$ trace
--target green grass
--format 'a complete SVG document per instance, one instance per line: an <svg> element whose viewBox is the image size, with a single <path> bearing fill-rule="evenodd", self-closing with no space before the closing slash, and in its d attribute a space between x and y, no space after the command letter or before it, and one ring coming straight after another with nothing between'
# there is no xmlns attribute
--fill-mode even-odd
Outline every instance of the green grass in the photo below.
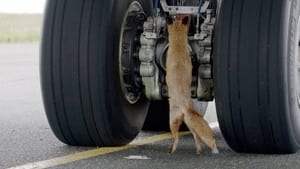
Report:
<svg viewBox="0 0 300 169"><path fill-rule="evenodd" d="M32 42L37 42L39 41L41 36L42 20L43 18L41 14L0 14L0 43L11 43Z"/></svg>

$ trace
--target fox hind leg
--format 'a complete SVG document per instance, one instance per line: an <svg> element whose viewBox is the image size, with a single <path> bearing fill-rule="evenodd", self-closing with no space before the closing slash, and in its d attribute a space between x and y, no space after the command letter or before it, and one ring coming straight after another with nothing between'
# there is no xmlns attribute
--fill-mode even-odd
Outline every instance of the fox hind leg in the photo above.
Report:
<svg viewBox="0 0 300 169"><path fill-rule="evenodd" d="M206 121L192 109L190 107L190 110L189 108L185 117L185 121L189 128L192 129L196 136L202 140L206 146L208 146L211 150L213 154L217 154L219 152L216 144L216 140L213 133L212 129L211 129Z"/></svg>
<svg viewBox="0 0 300 169"><path fill-rule="evenodd" d="M196 148L196 152L197 154L201 154L201 144L200 139L197 135L196 133L192 132L194 139Z"/></svg>
<svg viewBox="0 0 300 169"><path fill-rule="evenodd" d="M180 116L175 118L175 119L170 118L170 128L174 141L173 139L173 143L169 153L172 154L176 152L174 151L176 151L179 140L179 129L183 121L183 118L181 114Z"/></svg>
<svg viewBox="0 0 300 169"><path fill-rule="evenodd" d="M219 152L218 147L217 149L216 141L213 139L214 140L206 138L202 138L202 141L210 148L212 153L214 154L218 154Z"/></svg>
<svg viewBox="0 0 300 169"><path fill-rule="evenodd" d="M214 154L218 154L219 152L217 147L216 140L213 135L212 132L212 131L207 124L208 123L204 123L202 124L206 126L207 127L202 128L202 130L201 132L201 128L196 129L197 134L201 139L204 143L204 144L210 148L212 153ZM204 129L206 130L203 131L203 129Z"/></svg>

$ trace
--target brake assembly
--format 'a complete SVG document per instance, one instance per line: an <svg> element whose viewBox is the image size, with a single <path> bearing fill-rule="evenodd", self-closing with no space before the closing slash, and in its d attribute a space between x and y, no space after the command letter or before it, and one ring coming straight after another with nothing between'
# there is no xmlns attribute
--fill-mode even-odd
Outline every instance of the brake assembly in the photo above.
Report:
<svg viewBox="0 0 300 169"><path fill-rule="evenodd" d="M210 101L214 99L212 72L212 50L213 36L216 20L216 6L211 1L199 1L198 4L193 4L195 0L180 0L170 6L167 4L166 0L160 0L161 8L158 8L158 0L156 0L154 10L154 15L147 18L143 25L143 31L140 37L140 42L139 59L140 63L139 72L145 87L145 94L148 99L153 100L160 100L168 97L168 93L165 78L165 65L168 47L168 39L167 26L165 17L167 12L170 16L191 15L191 22L188 36L189 44L189 49L193 65L192 97L202 101Z"/></svg>

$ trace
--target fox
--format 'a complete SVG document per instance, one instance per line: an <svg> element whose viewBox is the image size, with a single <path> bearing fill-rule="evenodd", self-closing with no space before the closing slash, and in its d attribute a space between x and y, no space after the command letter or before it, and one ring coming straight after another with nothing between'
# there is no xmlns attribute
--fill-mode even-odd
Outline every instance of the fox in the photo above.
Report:
<svg viewBox="0 0 300 169"><path fill-rule="evenodd" d="M168 88L169 98L169 105L170 111L169 113L170 119L169 123L171 132L173 139L173 143L170 149L169 153L172 154L176 151L179 140L179 129L182 123L184 122L192 134L195 142L197 155L201 153L201 141L210 148L213 154L217 154L219 151L217 147L215 137L207 122L194 110L191 95L192 71L192 64L190 55L188 47L188 39L189 19L188 15L182 18L178 17L173 21L173 17L172 19L171 16L167 16L166 22L167 22L168 37L169 41L169 47L167 52L166 67L166 83Z"/></svg>

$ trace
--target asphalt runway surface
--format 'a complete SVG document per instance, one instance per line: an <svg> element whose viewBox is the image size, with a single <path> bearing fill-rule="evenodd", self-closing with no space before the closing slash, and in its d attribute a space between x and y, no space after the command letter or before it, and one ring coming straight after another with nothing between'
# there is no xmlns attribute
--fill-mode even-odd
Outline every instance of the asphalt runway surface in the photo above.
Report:
<svg viewBox="0 0 300 169"><path fill-rule="evenodd" d="M232 151L225 142L217 125L214 104L210 104L207 112L206 119L213 125L217 138L217 143L219 147L220 153L216 155L212 155L208 149L204 147L201 155L196 155L195 148L192 136L188 133L184 133L180 140L177 153L171 156L167 153L171 144L171 137L169 133L154 132L141 132L139 136L128 146L113 148L81 147L74 147L66 145L58 141L50 130L43 108L40 90L39 77L39 44L1 44L0 47L0 169L10 168L21 169L46 168L79 169L160 169L168 168L173 169L177 168L182 169L231 169L235 168L240 169L246 168L253 169L260 168L265 169L300 168L300 153L286 155L239 154Z"/></svg>

